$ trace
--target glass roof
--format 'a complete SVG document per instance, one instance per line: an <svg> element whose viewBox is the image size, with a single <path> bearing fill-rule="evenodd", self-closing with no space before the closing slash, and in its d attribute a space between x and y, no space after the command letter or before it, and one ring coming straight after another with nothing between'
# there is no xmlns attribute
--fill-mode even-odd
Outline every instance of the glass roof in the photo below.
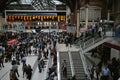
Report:
<svg viewBox="0 0 120 80"><path fill-rule="evenodd" d="M64 4L58 0L21 0L18 2L14 2L10 4L18 4L18 3L22 4L26 4L30 5L36 10L55 10L56 9L56 5L59 5Z"/></svg>
<svg viewBox="0 0 120 80"><path fill-rule="evenodd" d="M21 2L20 0L21 4L31 4L32 1L36 1L34 0L21 0ZM61 4L63 3L57 0L48 0L49 1L53 1L56 5ZM45 0L40 0L44 2L45 1L47 0Z"/></svg>

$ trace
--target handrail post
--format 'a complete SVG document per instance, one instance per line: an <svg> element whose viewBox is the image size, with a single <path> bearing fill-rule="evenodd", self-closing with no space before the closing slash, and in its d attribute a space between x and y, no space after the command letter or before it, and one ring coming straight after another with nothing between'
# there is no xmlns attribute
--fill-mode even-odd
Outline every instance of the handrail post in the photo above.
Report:
<svg viewBox="0 0 120 80"><path fill-rule="evenodd" d="M95 39L93 37L93 44L95 44Z"/></svg>

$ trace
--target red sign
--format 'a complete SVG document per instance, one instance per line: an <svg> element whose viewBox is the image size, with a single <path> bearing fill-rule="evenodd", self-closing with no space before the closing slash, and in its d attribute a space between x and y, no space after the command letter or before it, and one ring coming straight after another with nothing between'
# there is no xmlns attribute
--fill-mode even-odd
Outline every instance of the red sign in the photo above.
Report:
<svg viewBox="0 0 120 80"><path fill-rule="evenodd" d="M8 46L9 45L11 45L17 42L17 40L15 39L11 39L13 40L7 41Z"/></svg>
<svg viewBox="0 0 120 80"><path fill-rule="evenodd" d="M60 26L59 29L61 29L66 30L66 26Z"/></svg>

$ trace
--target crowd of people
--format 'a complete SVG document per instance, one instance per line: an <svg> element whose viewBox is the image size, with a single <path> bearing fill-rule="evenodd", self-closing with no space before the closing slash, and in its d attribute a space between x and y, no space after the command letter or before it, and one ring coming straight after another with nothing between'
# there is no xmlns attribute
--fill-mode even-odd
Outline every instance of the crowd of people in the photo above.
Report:
<svg viewBox="0 0 120 80"><path fill-rule="evenodd" d="M58 40L58 43L65 43L67 48L70 43L70 48L74 42L78 39L75 34L64 32L58 34L52 35L49 34L51 33L42 33L42 32L38 34L29 34L29 35L25 33L26 34L16 34L13 36L9 37L6 33L5 36L1 38L2 43L0 43L0 53L1 51L2 55L0 55L0 69L4 68L5 67L4 62L11 62L12 67L10 71L10 80L18 80L20 75L18 69L19 65L22 65L23 77L24 78L26 74L26 78L29 80L31 80L32 76L33 69L32 69L31 65L26 63L25 57L26 57L33 54L38 56L38 67L40 74L43 70L44 72L45 63L44 59L48 59L48 56L50 52L50 56L53 57L53 63L51 67L49 68L48 73L48 78L47 76L46 80L57 80L57 70L56 72L57 66L57 58L56 45ZM116 71L116 66L119 71L119 60L118 62L115 58L114 60L113 58L112 63L107 64L103 69L102 66L104 66L100 63L96 65L93 65L90 71L91 73L91 78L93 78L95 71L96 73L96 79L98 80L100 73L102 74L101 79L102 80L109 80L108 77L110 74L113 78L113 80L117 80L119 78L119 74L117 70ZM88 29L90 30L84 35L87 36L88 34L88 33L94 37L95 32L97 32L100 38L102 35L102 27L97 28L93 27L92 29ZM62 66L63 64L62 69L64 77L68 76L67 75L67 65L66 60L64 60ZM11 45L9 45L8 46L7 41L14 38L17 39L17 42ZM72 79L72 80L76 80L74 75ZM79 37L82 38L82 35Z"/></svg>
<svg viewBox="0 0 120 80"><path fill-rule="evenodd" d="M115 58L115 57L111 59L108 59L106 60L107 57L100 56L103 58L99 60L101 61L100 62L96 64L93 64L91 68L90 69L91 79L100 80L119 80L120 78L120 60Z"/></svg>
<svg viewBox="0 0 120 80"><path fill-rule="evenodd" d="M20 75L18 69L19 65L22 65L23 77L23 78L25 77L29 80L31 80L32 73L33 69L32 70L31 65L26 63L26 61L25 57L29 56L34 54L35 55L37 56L38 54L38 64L39 72L41 72L43 68L44 71L44 67L45 63L44 60L47 59L48 59L49 50L56 50L56 37L53 36L48 34L49 33L45 33L33 34L33 32L30 36L27 34L16 34L16 37L14 36L15 39L17 39L17 42L10 45L7 44L7 42L4 42L0 44L1 55L0 58L0 68L1 70L4 66L5 67L3 63L6 62L10 62L12 66L10 72L10 80L18 80ZM12 39L14 38L12 38L8 39L8 37L4 37L5 41ZM56 61L55 64L53 65L56 65ZM24 40L27 39L27 41Z"/></svg>

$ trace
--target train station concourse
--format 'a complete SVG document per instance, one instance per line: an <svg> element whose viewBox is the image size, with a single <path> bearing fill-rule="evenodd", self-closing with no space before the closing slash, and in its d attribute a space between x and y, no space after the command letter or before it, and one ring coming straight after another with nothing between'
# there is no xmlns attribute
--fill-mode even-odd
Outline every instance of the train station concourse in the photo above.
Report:
<svg viewBox="0 0 120 80"><path fill-rule="evenodd" d="M0 3L0 80L120 80L120 0L1 0Z"/></svg>

